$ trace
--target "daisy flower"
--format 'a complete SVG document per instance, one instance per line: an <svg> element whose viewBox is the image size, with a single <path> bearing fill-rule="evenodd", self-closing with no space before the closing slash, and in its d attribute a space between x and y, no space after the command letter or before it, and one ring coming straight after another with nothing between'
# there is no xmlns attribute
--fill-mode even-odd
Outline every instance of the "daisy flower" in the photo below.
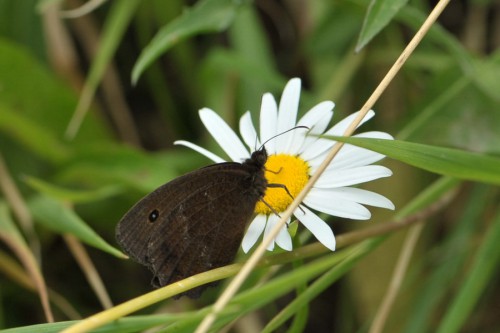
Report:
<svg viewBox="0 0 500 333"><path fill-rule="evenodd" d="M253 150L264 142L268 157L265 167L265 177L269 183L285 185L291 196L282 188L268 188L263 199L268 205L258 202L255 208L255 217L250 224L242 242L242 248L246 253L250 250L262 234L266 235L280 219L274 212L284 212L292 201L291 195L295 198L322 162L335 141L317 137L322 134L341 136L357 114L350 115L327 130L328 125L333 115L334 102L328 101L321 102L308 111L298 122L297 117L301 86L301 79L295 78L288 82L283 92L279 106L270 92L263 95L260 113L259 135L248 111L241 117L239 125L242 141L232 129L212 110L205 108L199 111L201 120L209 132L233 162L241 162L249 158ZM293 214L322 244L331 250L335 250L335 238L330 226L313 211L349 219L364 220L371 218L370 211L363 205L394 209L393 203L382 195L351 186L392 175L392 171L383 166L371 164L382 159L384 155L351 145L345 144ZM292 251L292 241L285 225L267 249L273 251L275 244L285 250ZM180 140L174 143L186 146L204 155L216 163L225 162L226 160L201 147L189 142ZM388 133L372 131L355 135L361 137L387 139L394 139ZM371 109L359 125L373 117L375 113ZM309 131L298 129L282 134L296 126L307 126ZM273 140L265 141L277 135ZM269 206L273 207L274 213Z"/></svg>

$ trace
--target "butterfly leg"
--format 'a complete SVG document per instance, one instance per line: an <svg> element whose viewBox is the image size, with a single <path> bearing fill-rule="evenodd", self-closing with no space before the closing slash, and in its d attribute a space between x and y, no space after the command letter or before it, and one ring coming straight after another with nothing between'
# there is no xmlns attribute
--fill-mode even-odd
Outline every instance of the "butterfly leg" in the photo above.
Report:
<svg viewBox="0 0 500 333"><path fill-rule="evenodd" d="M286 192L292 199L293 200L295 199L293 195L291 194L286 186L287 185L281 184L271 183L266 185L268 186L266 187L275 188L281 188L285 190ZM280 217L270 205L263 200L261 199L276 215ZM305 211L299 205L299 209L305 214ZM288 227L288 222L287 225Z"/></svg>

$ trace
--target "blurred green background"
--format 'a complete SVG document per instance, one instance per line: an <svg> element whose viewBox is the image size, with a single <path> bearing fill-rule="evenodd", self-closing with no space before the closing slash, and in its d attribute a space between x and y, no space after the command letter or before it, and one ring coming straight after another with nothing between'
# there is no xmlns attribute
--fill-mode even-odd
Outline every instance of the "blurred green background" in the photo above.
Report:
<svg viewBox="0 0 500 333"><path fill-rule="evenodd" d="M303 87L299 115L324 99L336 102L334 122L360 108L427 16L434 2L414 1L334 1L125 0L105 1L85 14L69 11L85 4L81 1L0 0L0 213L0 328L22 327L47 321L32 279L38 269L47 286L55 321L74 320L101 311L106 304L96 296L75 257L73 234L80 238L114 305L151 290L149 272L141 266L121 258L114 240L114 227L121 217L141 196L177 176L211 162L186 148L173 146L173 140L186 139L221 154L199 120L198 109L212 107L236 130L240 116L249 109L256 122L263 92L272 92L277 99L289 77L302 77ZM500 4L496 0L453 0L375 106L376 116L362 129L386 131L403 140L455 148L498 156L500 147ZM426 222L394 305L391 309L383 332L499 332L498 258L499 222L498 187L464 181L452 202ZM408 239L401 231L369 251L364 259L356 262L310 302L304 302L294 318L277 327L277 332L367 332L386 292L397 259ZM438 176L392 160L384 161L395 175L367 186L391 199L399 209L425 191ZM232 325L233 332L258 332L295 297L293 292L272 300ZM197 301L169 301L144 310L142 314L192 310L213 302L219 289L213 289ZM331 224L336 234L388 221L394 213L373 209L373 220L362 224L332 217ZM294 270L290 264L281 269L283 274Z"/></svg>

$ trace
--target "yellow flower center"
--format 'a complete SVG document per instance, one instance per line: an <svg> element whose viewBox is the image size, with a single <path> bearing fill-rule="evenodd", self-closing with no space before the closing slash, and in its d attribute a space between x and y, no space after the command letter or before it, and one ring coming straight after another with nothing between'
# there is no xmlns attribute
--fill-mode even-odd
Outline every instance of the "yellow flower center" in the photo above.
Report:
<svg viewBox="0 0 500 333"><path fill-rule="evenodd" d="M309 166L304 160L299 157L285 154L270 155L265 165L265 177L269 184L275 184L284 185L290 194L282 187L268 187L263 200L277 212L283 212L290 205L294 198L298 195L309 179L308 170L309 172ZM274 212L263 202L259 201L254 209L257 214L264 214L268 215Z"/></svg>

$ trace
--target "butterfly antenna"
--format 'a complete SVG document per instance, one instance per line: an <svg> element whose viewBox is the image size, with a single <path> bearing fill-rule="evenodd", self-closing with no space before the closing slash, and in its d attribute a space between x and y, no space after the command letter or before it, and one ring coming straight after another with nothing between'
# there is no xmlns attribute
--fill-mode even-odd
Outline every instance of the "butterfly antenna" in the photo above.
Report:
<svg viewBox="0 0 500 333"><path fill-rule="evenodd" d="M254 146L254 150L255 152L258 142L258 135L256 135Z"/></svg>
<svg viewBox="0 0 500 333"><path fill-rule="evenodd" d="M266 143L275 138L282 135L287 133L293 130L300 129L305 129L309 130L309 127L305 126L296 126L283 132L277 134L268 139L260 146L259 150L263 148Z"/></svg>

